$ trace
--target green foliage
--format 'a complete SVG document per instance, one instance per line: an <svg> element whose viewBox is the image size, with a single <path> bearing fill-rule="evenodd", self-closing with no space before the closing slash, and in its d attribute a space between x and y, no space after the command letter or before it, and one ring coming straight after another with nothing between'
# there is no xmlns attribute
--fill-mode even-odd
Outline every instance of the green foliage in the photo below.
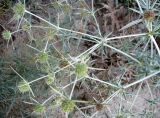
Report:
<svg viewBox="0 0 160 118"><path fill-rule="evenodd" d="M38 77L37 76L39 72L34 68L32 64L31 66L28 59L26 60L25 61L26 57L22 57L25 59L21 60L17 56L13 55L10 55L9 60L8 58L2 59L1 57L0 62L0 101L0 116L2 117L6 117L7 113L9 114L13 114L15 117L15 114L20 114L25 111L27 113L22 115L28 117L30 116L32 111L31 108L32 107L26 107L26 103L25 105L22 101L28 101L28 94L22 94L22 92L26 92L25 93L29 90L30 90L28 84L25 85L26 82L22 81L22 79L17 75L16 75L10 67L12 64L12 67L16 69L17 72L22 74L25 78L26 76L26 81L30 81L36 77ZM11 112L16 108L19 108L14 112L16 113ZM24 85L25 86L21 87L19 87L19 85ZM41 86L41 90L43 90L42 88ZM11 111L7 110L10 109Z"/></svg>

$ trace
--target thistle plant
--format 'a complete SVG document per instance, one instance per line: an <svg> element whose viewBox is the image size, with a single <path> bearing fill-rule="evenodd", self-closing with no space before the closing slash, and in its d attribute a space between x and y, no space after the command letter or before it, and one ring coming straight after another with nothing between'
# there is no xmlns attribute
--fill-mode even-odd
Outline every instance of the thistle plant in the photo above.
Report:
<svg viewBox="0 0 160 118"><path fill-rule="evenodd" d="M94 0L91 0L89 5L85 0L75 2L66 0L67 1L62 1L52 2L46 5L49 9L42 11L48 14L43 16L42 16L31 8L26 8L25 3L17 2L13 8L14 16L18 21L18 29L13 32L7 30L2 33L3 38L6 40L10 40L12 35L21 31L25 31L30 39L27 43L28 53L33 57L35 57L35 61L31 64L33 68L37 69L37 75L28 74L24 77L12 67L11 68L18 76L21 80L17 86L19 91L24 94L29 94L29 98L24 102L28 104L34 104L33 111L44 116L46 115L48 109L53 109L58 108L64 113L66 118L76 111L86 118L92 118L99 114L99 112L107 111L108 116L120 118L129 114L130 113L137 114L132 110L134 108L143 85L145 83L145 87L149 90L149 94L153 100L153 90L156 89L152 86L152 82L160 72L160 62L158 61L160 54L160 49L155 37L159 36L158 30L160 29L159 20L158 22L159 13L158 9L160 4L158 0L153 1L147 0L141 0L143 1L136 0L137 8L130 8L131 11L136 13L141 16L136 20L132 21L120 29L118 34L114 34L115 32L106 31L102 34L103 27L99 24L103 21L97 18L97 14L105 9L112 12L109 0L107 3L101 4L103 7L96 9ZM129 28L141 24L148 30L142 30L138 33L134 33L126 34ZM111 20L116 19L114 15L118 12L112 13L105 12L104 16L111 15ZM126 103L129 107L125 112L122 108L128 106L123 104ZM40 9L44 7L44 5L34 5ZM44 87L45 91L36 88L37 86ZM90 46L83 48L82 46L86 43ZM40 38L37 36L36 31L40 32ZM93 113L87 113L90 108ZM114 114L113 114L106 110L114 111ZM130 103L129 98L134 98ZM31 78L33 79L26 80L26 78ZM134 87L136 90L131 91ZM36 19L38 22L34 23ZM131 47L128 46L130 42ZM40 95L46 95L43 97ZM111 110L110 108L116 108ZM78 92L81 93L79 96ZM152 109L154 111L153 106Z"/></svg>

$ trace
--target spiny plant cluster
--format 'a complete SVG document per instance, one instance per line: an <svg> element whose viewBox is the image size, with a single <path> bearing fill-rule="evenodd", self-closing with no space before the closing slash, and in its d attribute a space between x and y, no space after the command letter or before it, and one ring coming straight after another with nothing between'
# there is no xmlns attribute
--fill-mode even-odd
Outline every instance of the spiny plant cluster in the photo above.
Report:
<svg viewBox="0 0 160 118"><path fill-rule="evenodd" d="M47 114L50 109L54 110L59 109L65 114L64 117L74 116L74 113L78 112L85 118L98 116L101 111L107 112L106 116L119 118L128 117L138 117L136 113L132 111L136 103L139 92L142 88L142 84L146 83L152 97L150 100L156 104L148 105L153 109L144 114L146 118L148 112L152 112L152 117L156 117L157 113L154 107L159 103L154 98L152 88L154 90L158 88L159 76L157 76L160 72L160 64L159 60L160 54L160 50L157 39L160 29L159 13L160 4L158 0L135 0L136 5L135 8L130 8L128 9L140 17L137 19L128 23L120 29L119 32L125 32L116 36L111 32L101 33L101 27L97 17L96 13L107 6L107 4L103 7L99 9L95 9L94 4L94 0L92 0L88 3L84 0L79 0L75 2L67 0L65 1L53 1L46 5L48 9L43 9L47 11L47 15L45 16L31 9L26 7L25 2L18 1L14 6L12 10L14 14L10 22L17 21L17 27L15 31L5 29L2 33L3 40L12 41L12 35L19 34L19 32L26 32L29 38L29 42L25 46L30 50L26 53L30 55L26 65L30 66L29 69L23 71L12 64L8 68L17 75L14 76L19 79L15 80L16 93L18 93L22 96L27 96L23 101L24 104L28 104L32 106L32 113L29 115L41 115L46 117L50 114ZM104 68L102 63L102 67L98 66L94 66L96 61L92 57L94 56L100 58L100 61L104 61L110 52L120 54L115 58L120 58L121 62L117 62L117 66L112 66L112 60L110 65L111 69ZM82 99L78 96L76 91L82 87L90 92L91 96L87 91L88 98ZM144 29L137 33L129 34L125 34L129 28L139 26L139 24L143 25ZM128 102L127 99L131 94L134 99L130 104L129 110L124 108L123 100ZM134 87L139 90L136 95L127 92ZM111 108L111 104L116 106L113 114L108 112L107 109ZM82 47L84 43L91 43L92 45L87 49ZM33 4L34 8L38 7L42 11L44 6ZM122 45L116 42L128 42L126 45ZM89 22L93 24L94 28L88 27ZM114 98L118 99L118 104L114 103ZM91 113L86 111L90 109L95 110ZM36 34L35 30L43 34L39 33L40 37ZM39 23L33 23L38 18ZM132 43L130 48L128 43ZM33 74L35 70L37 74ZM108 76L104 76L107 72Z"/></svg>

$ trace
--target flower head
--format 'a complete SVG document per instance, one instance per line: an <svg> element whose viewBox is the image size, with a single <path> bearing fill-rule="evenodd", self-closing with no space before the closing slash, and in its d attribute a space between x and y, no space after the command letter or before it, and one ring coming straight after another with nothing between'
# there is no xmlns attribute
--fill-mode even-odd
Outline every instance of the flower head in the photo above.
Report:
<svg viewBox="0 0 160 118"><path fill-rule="evenodd" d="M13 7L14 15L16 19L19 19L24 15L25 11L25 6L20 2L18 3Z"/></svg>
<svg viewBox="0 0 160 118"><path fill-rule="evenodd" d="M18 85L18 88L21 93L25 93L30 91L31 89L29 84L25 81L21 81Z"/></svg>
<svg viewBox="0 0 160 118"><path fill-rule="evenodd" d="M2 37L6 40L10 40L12 35L13 34L9 31L7 30L2 32Z"/></svg>
<svg viewBox="0 0 160 118"><path fill-rule="evenodd" d="M61 106L63 99L62 97L56 97L52 103L52 104L54 107Z"/></svg>
<svg viewBox="0 0 160 118"><path fill-rule="evenodd" d="M46 34L46 37L50 40L54 39L55 38L56 32L54 29L49 29Z"/></svg>
<svg viewBox="0 0 160 118"><path fill-rule="evenodd" d="M76 68L75 72L78 78L85 77L88 75L88 66L86 64L82 63L78 63L76 66Z"/></svg>
<svg viewBox="0 0 160 118"><path fill-rule="evenodd" d="M145 11L143 15L143 16L145 20L150 22L154 20L155 16L155 15L154 11L148 10L150 11Z"/></svg>
<svg viewBox="0 0 160 118"><path fill-rule="evenodd" d="M51 73L49 73L47 78L46 81L47 85L51 85L54 81L55 79L55 75Z"/></svg>
<svg viewBox="0 0 160 118"><path fill-rule="evenodd" d="M48 60L48 54L45 52L41 52L38 56L38 62L42 63L46 63Z"/></svg>
<svg viewBox="0 0 160 118"><path fill-rule="evenodd" d="M45 111L45 106L44 106L40 104L36 105L34 108L34 112L37 113L41 113Z"/></svg>
<svg viewBox="0 0 160 118"><path fill-rule="evenodd" d="M31 29L31 25L28 23L26 23L22 25L22 29L25 31L29 31Z"/></svg>
<svg viewBox="0 0 160 118"><path fill-rule="evenodd" d="M74 110L75 104L72 100L64 100L61 105L62 111L65 112L72 112Z"/></svg>

